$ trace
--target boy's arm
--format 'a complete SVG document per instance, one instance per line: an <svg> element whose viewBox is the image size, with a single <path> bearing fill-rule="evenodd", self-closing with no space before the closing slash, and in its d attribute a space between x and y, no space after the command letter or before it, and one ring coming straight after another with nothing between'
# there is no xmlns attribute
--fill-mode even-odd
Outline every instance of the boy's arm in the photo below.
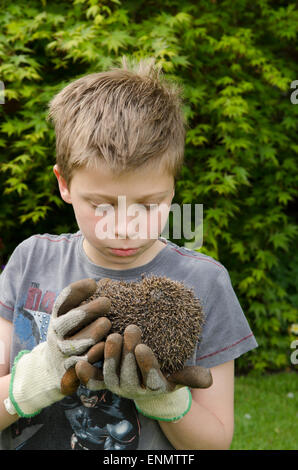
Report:
<svg viewBox="0 0 298 470"><path fill-rule="evenodd" d="M0 377L9 374L10 349L12 332L12 323L5 319L0 316Z"/></svg>
<svg viewBox="0 0 298 470"><path fill-rule="evenodd" d="M182 419L175 423L158 421L162 430L175 449L192 450L210 450L229 449L232 441L234 426L234 361L229 361L210 369L213 379L213 385L207 389L200 389L192 390L192 405L190 410Z"/></svg>
<svg viewBox="0 0 298 470"><path fill-rule="evenodd" d="M16 414L12 415L7 412L5 407L4 404L4 400L8 397L9 393L9 387L11 378L11 374L0 377L0 432L2 431L9 426L19 419L19 416Z"/></svg>
<svg viewBox="0 0 298 470"><path fill-rule="evenodd" d="M4 429L17 420L20 417L17 415L10 415L6 410L4 406L4 399L8 396L8 392L10 381L9 366L11 337L12 327L12 323L0 317L0 431Z"/></svg>

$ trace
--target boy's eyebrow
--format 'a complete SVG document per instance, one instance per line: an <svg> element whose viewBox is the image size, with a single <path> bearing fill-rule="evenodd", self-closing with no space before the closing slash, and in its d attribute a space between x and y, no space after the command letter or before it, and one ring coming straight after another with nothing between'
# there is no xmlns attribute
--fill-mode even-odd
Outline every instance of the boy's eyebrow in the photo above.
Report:
<svg viewBox="0 0 298 470"><path fill-rule="evenodd" d="M85 196L92 197L101 197L112 200L116 200L118 199L118 195L117 197L110 195L103 194L97 193L85 193ZM157 196L169 193L171 192L171 190L167 190L162 192L149 194L147 195L140 196L138 199L139 200L147 199L153 196Z"/></svg>

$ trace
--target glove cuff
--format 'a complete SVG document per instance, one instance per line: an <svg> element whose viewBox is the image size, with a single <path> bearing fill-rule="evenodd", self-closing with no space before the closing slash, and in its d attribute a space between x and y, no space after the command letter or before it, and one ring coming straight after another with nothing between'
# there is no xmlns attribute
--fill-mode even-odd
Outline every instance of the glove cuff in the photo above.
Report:
<svg viewBox="0 0 298 470"><path fill-rule="evenodd" d="M177 421L187 414L191 407L192 401L192 396L188 387L182 387L175 391L154 397L143 399L136 399L135 403L137 410L145 416L149 418L161 421L172 422Z"/></svg>
<svg viewBox="0 0 298 470"><path fill-rule="evenodd" d="M32 417L40 413L43 408L59 400L64 397L58 387L56 378L52 376L53 372L48 370L42 363L46 362L42 360L45 352L46 343L41 343L31 351L23 350L15 358L11 373L11 378L9 388L9 398L17 413L21 417Z"/></svg>
<svg viewBox="0 0 298 470"><path fill-rule="evenodd" d="M10 401L14 408L17 414L21 417L32 417L38 414L41 410L36 411L35 413L29 414L24 413L20 408L14 396L14 383L16 371L17 364L18 362L24 354L27 354L31 352L28 350L23 350L18 353L19 354L15 357L11 373L11 378L9 386L9 397Z"/></svg>

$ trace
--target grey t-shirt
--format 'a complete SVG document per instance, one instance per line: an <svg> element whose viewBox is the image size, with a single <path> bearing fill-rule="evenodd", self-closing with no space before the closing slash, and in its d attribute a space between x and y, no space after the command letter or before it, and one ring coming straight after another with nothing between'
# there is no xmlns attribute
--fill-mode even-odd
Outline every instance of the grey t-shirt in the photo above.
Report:
<svg viewBox="0 0 298 470"><path fill-rule="evenodd" d="M205 323L193 357L189 359L188 364L196 364L207 367L212 367L234 359L256 347L257 343L249 326L233 289L228 272L223 265L209 256L187 249L160 237L165 246L152 260L143 266L122 270L109 269L96 265L88 258L83 249L83 234L79 231L74 234L63 234L59 235L43 234L33 235L18 245L0 277L0 315L13 323L13 333L10 360L11 367L18 352L25 349L30 350L40 342L45 341L50 315L55 299L64 287L75 281L90 277L96 280L106 277L113 279L132 281L141 280L142 274L164 276L183 283L192 288L202 304L205 316ZM1 433L1 447L7 449L103 449L107 450L126 449L174 449L162 432L157 421L146 418L137 412L133 402L115 395L108 391L92 392L81 385L75 394L46 408L38 415L30 419L22 418Z"/></svg>

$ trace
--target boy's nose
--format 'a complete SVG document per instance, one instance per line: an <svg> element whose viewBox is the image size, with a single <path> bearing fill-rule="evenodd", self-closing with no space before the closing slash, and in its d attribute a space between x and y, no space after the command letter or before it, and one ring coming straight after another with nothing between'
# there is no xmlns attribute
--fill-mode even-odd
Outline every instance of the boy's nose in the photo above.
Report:
<svg viewBox="0 0 298 470"><path fill-rule="evenodd" d="M116 215L115 222L115 230L116 238L123 239L123 240L127 239L146 238L147 234L147 222L146 217L138 215L128 215L123 213Z"/></svg>

